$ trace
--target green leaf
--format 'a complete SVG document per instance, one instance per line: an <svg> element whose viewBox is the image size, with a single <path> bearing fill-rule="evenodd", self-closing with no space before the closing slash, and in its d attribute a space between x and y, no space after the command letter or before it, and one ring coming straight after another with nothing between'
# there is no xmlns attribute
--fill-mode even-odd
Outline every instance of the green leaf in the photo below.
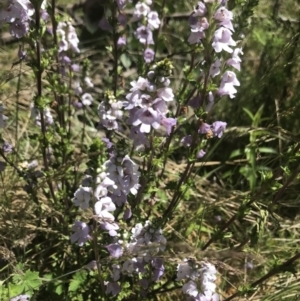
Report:
<svg viewBox="0 0 300 301"><path fill-rule="evenodd" d="M261 121L262 113L263 113L264 105L261 105L257 112L256 113L253 120L253 126L258 127Z"/></svg>
<svg viewBox="0 0 300 301"><path fill-rule="evenodd" d="M25 273L24 278L24 280L23 280L26 287L26 291L27 289L29 290L33 289L34 290L38 288L38 287L42 285L42 282L40 278L39 277L39 273L37 272L33 272L29 270L28 269Z"/></svg>
<svg viewBox="0 0 300 301"><path fill-rule="evenodd" d="M254 120L254 116L247 108L243 108L243 111L249 116L252 121Z"/></svg>
<svg viewBox="0 0 300 301"><path fill-rule="evenodd" d="M230 155L229 159L230 159L243 155L243 152L241 150L237 149L238 150L234 150Z"/></svg>
<svg viewBox="0 0 300 301"><path fill-rule="evenodd" d="M278 153L277 150L273 149L274 148L265 147L261 147L257 149L259 150L258 151L261 153L271 153L276 154Z"/></svg>
<svg viewBox="0 0 300 301"><path fill-rule="evenodd" d="M130 67L132 63L132 62L127 55L123 53L120 57L120 60L123 65L126 69L130 68Z"/></svg>
<svg viewBox="0 0 300 301"><path fill-rule="evenodd" d="M24 285L20 284L22 285L18 285L10 283L8 285L9 291L9 295L13 297L14 296L21 295L19 294L23 293L24 289Z"/></svg>
<svg viewBox="0 0 300 301"><path fill-rule="evenodd" d="M55 286L55 293L59 295L61 295L63 292L63 286L61 282Z"/></svg>
<svg viewBox="0 0 300 301"><path fill-rule="evenodd" d="M87 276L87 272L84 270L80 271L79 271L76 273L75 274L69 285L69 291L76 291L85 281Z"/></svg>

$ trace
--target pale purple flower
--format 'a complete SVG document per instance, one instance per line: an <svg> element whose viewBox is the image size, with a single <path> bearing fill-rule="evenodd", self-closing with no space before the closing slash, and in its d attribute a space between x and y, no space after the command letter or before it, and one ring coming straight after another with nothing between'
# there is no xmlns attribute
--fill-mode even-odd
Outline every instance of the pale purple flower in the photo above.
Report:
<svg viewBox="0 0 300 301"><path fill-rule="evenodd" d="M153 129L157 129L160 127L161 119L161 115L156 111L151 108L147 108L149 109L138 109L135 113L132 119L132 125L137 126L141 125L140 126L139 130L143 133L150 133L151 127L155 128Z"/></svg>
<svg viewBox="0 0 300 301"><path fill-rule="evenodd" d="M235 31L234 30L231 20L233 19L233 14L230 10L229 12L225 7L220 7L216 12L214 16L214 17L218 22L219 20L219 26L222 26L231 30L231 31Z"/></svg>
<svg viewBox="0 0 300 301"><path fill-rule="evenodd" d="M196 297L198 295L199 291L198 291L196 283L193 281L191 280L189 281L183 285L182 289L183 293L187 294L191 296Z"/></svg>
<svg viewBox="0 0 300 301"><path fill-rule="evenodd" d="M200 31L196 32L191 32L190 37L189 35L188 41L190 44L194 44L202 42L201 41L205 36L204 32Z"/></svg>
<svg viewBox="0 0 300 301"><path fill-rule="evenodd" d="M117 4L119 9L121 9L125 8L126 4L127 4L128 0L116 0Z"/></svg>
<svg viewBox="0 0 300 301"><path fill-rule="evenodd" d="M148 45L150 44L154 44L152 30L151 32L150 28L142 25L143 26L138 27L135 33L136 38L138 39L140 43Z"/></svg>
<svg viewBox="0 0 300 301"><path fill-rule="evenodd" d="M205 156L206 152L201 149L197 154L197 158L200 159L201 159Z"/></svg>
<svg viewBox="0 0 300 301"><path fill-rule="evenodd" d="M78 47L79 41L77 34L75 29L69 21L67 24L68 25L67 30L68 34L67 35L67 39L71 49L75 52L79 53L80 51Z"/></svg>
<svg viewBox="0 0 300 301"><path fill-rule="evenodd" d="M158 97L162 99L167 102L172 101L174 100L174 96L172 88L171 88L163 87L165 88L161 88L157 90L157 93Z"/></svg>
<svg viewBox="0 0 300 301"><path fill-rule="evenodd" d="M72 71L75 72L79 72L80 71L80 67L79 64L72 64L71 67Z"/></svg>
<svg viewBox="0 0 300 301"><path fill-rule="evenodd" d="M115 205L112 201L110 197L104 197L97 201L94 207L96 215L101 218L108 218L113 221L114 220L114 216L108 212L110 212L116 210L116 206Z"/></svg>
<svg viewBox="0 0 300 301"><path fill-rule="evenodd" d="M110 221L103 221L105 222L100 222L100 227L103 231L104 230L108 231L108 234L113 237L118 235L117 230L119 230L119 227L117 223Z"/></svg>
<svg viewBox="0 0 300 301"><path fill-rule="evenodd" d="M209 74L212 78L220 74L220 71L221 63L220 59L216 59L216 61L211 65Z"/></svg>
<svg viewBox="0 0 300 301"><path fill-rule="evenodd" d="M9 154L10 153L13 151L13 146L7 142L5 141L2 146L2 151Z"/></svg>
<svg viewBox="0 0 300 301"><path fill-rule="evenodd" d="M144 59L146 63L151 63L153 60L155 55L154 51L150 48L147 48L144 52Z"/></svg>
<svg viewBox="0 0 300 301"><path fill-rule="evenodd" d="M78 101L75 101L71 104L73 105L75 109L79 109L83 108L83 104L82 103Z"/></svg>
<svg viewBox="0 0 300 301"><path fill-rule="evenodd" d="M218 121L217 121L212 124L212 130L214 134L214 136L218 136L216 137L221 138L226 128L227 124L226 122Z"/></svg>
<svg viewBox="0 0 300 301"><path fill-rule="evenodd" d="M120 48L126 45L126 37L119 37L117 43L118 48Z"/></svg>
<svg viewBox="0 0 300 301"><path fill-rule="evenodd" d="M133 81L130 83L132 87L130 90L130 91L134 92L132 91L141 90L145 90L147 88L148 84L148 80L142 77L139 77L137 81Z"/></svg>
<svg viewBox="0 0 300 301"><path fill-rule="evenodd" d="M92 189L89 187L81 187L74 193L74 196L73 201L75 206L79 206L80 208L84 210L88 208L89 208L89 202L91 199Z"/></svg>
<svg viewBox="0 0 300 301"><path fill-rule="evenodd" d="M5 22L8 23L12 23L18 20L22 22L28 21L35 11L33 6L31 2L27 0L12 0L8 2L9 5L5 8L3 8L0 12L0 25Z"/></svg>
<svg viewBox="0 0 300 301"><path fill-rule="evenodd" d="M138 2L135 6L134 12L133 15L133 20L136 21L143 17L146 17L151 10L149 6L145 3L141 2Z"/></svg>
<svg viewBox="0 0 300 301"><path fill-rule="evenodd" d="M121 245L117 243L113 243L115 244L111 244L107 246L106 247L106 248L112 257L117 258L123 255L123 249Z"/></svg>
<svg viewBox="0 0 300 301"><path fill-rule="evenodd" d="M202 122L198 130L198 133L201 134L207 134L210 130L211 129L210 125L204 122Z"/></svg>
<svg viewBox="0 0 300 301"><path fill-rule="evenodd" d="M200 0L194 9L193 15L196 16L202 16L206 14L207 10L205 4L202 2Z"/></svg>
<svg viewBox="0 0 300 301"><path fill-rule="evenodd" d="M160 20L157 12L156 11L153 11L149 12L147 16L148 24L149 28L153 30L154 29L158 29L160 24Z"/></svg>
<svg viewBox="0 0 300 301"><path fill-rule="evenodd" d="M237 93L237 91L232 84L228 83L229 84L224 83L226 84L222 84L219 89L218 92L219 95L222 96L228 95L230 98L234 98L236 93Z"/></svg>
<svg viewBox="0 0 300 301"><path fill-rule="evenodd" d="M237 48L233 50L232 57L226 61L226 63L228 66L232 66L233 67L239 71L240 71L240 67L241 59L239 56L239 54L243 55L242 49L241 48Z"/></svg>
<svg viewBox="0 0 300 301"><path fill-rule="evenodd" d="M158 281L159 279L164 273L165 268L163 264L163 260L160 258L154 258L151 263L154 268L153 279L153 281Z"/></svg>
<svg viewBox="0 0 300 301"><path fill-rule="evenodd" d="M73 243L77 242L79 246L83 246L90 238L89 233L89 228L87 224L83 222L79 221L76 221L72 227L72 231L76 232L72 234L70 238L72 243Z"/></svg>
<svg viewBox="0 0 300 301"><path fill-rule="evenodd" d="M221 52L223 50L227 52L231 53L234 51L228 46L236 46L236 42L232 39L232 33L229 29L222 27L218 29L217 29L214 35L214 39L212 45L214 49L217 53Z"/></svg>
<svg viewBox="0 0 300 301"><path fill-rule="evenodd" d="M184 147L190 147L192 143L192 137L193 136L189 135L181 139L181 143L182 143Z"/></svg>
<svg viewBox="0 0 300 301"><path fill-rule="evenodd" d="M161 125L165 127L167 132L167 135L170 135L172 128L176 125L177 121L177 119L171 118L162 118L161 123Z"/></svg>
<svg viewBox="0 0 300 301"><path fill-rule="evenodd" d="M202 32L208 28L209 26L209 24L206 18L204 17L199 20L194 21L193 18L191 22L195 22L192 24L190 24L191 28L191 31L194 32Z"/></svg>
<svg viewBox="0 0 300 301"><path fill-rule="evenodd" d="M29 23L24 21L17 20L10 24L10 31L11 35L19 39L26 35L29 30Z"/></svg>
<svg viewBox="0 0 300 301"><path fill-rule="evenodd" d="M228 95L231 97L229 98L234 98L237 91L234 87L235 86L239 86L240 84L240 83L236 77L236 74L232 71L227 71L223 74L220 87L218 91L219 96Z"/></svg>
<svg viewBox="0 0 300 301"><path fill-rule="evenodd" d="M192 277L191 276L193 271L191 266L190 266L188 262L184 262L177 265L177 276L176 281L178 281Z"/></svg>
<svg viewBox="0 0 300 301"><path fill-rule="evenodd" d="M28 295L18 295L18 296L11 298L10 301L28 301L30 300L30 296Z"/></svg>

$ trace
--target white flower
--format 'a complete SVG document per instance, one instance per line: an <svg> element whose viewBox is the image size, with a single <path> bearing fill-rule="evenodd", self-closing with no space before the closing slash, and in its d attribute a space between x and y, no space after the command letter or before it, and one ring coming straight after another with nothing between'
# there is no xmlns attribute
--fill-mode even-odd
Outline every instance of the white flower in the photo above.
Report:
<svg viewBox="0 0 300 301"><path fill-rule="evenodd" d="M99 215L104 211L110 212L115 210L116 208L115 204L112 201L110 197L103 197L98 201L96 202L95 207L95 212L98 216Z"/></svg>
<svg viewBox="0 0 300 301"><path fill-rule="evenodd" d="M133 19L134 21L139 20L142 16L146 17L150 11L150 7L145 3L138 2L135 6L135 9L133 15Z"/></svg>
<svg viewBox="0 0 300 301"><path fill-rule="evenodd" d="M198 291L197 286L195 282L190 280L190 281L183 285L182 290L184 293L189 295L195 297L197 296L199 292Z"/></svg>
<svg viewBox="0 0 300 301"><path fill-rule="evenodd" d="M179 281L183 279L187 278L191 275L192 269L188 263L180 263L179 265L178 263L177 270L177 276L176 280Z"/></svg>
<svg viewBox="0 0 300 301"><path fill-rule="evenodd" d="M149 25L150 29L158 29L160 24L160 22L158 14L156 11L153 11L149 12L149 13L147 17L148 23L148 27Z"/></svg>
<svg viewBox="0 0 300 301"><path fill-rule="evenodd" d="M86 106L88 106L92 104L93 100L93 99L92 95L88 93L84 93L81 97L82 104Z"/></svg>
<svg viewBox="0 0 300 301"><path fill-rule="evenodd" d="M94 87L94 85L91 80L91 78L87 77L85 77L84 80L87 86L90 87Z"/></svg>
<svg viewBox="0 0 300 301"><path fill-rule="evenodd" d="M223 50L229 53L231 53L234 51L228 46L236 46L236 42L232 39L232 33L229 29L222 27L218 29L217 29L214 35L214 39L212 45L214 49L217 53L221 52Z"/></svg>
<svg viewBox="0 0 300 301"><path fill-rule="evenodd" d="M89 206L89 202L91 198L92 189L89 187L80 187L74 194L73 203L74 201L75 206L80 206L81 209L87 209Z"/></svg>
<svg viewBox="0 0 300 301"><path fill-rule="evenodd" d="M220 71L221 63L220 59L218 59L211 65L209 75L212 77L214 77L220 74Z"/></svg>
<svg viewBox="0 0 300 301"><path fill-rule="evenodd" d="M132 91L140 90L144 90L146 89L148 84L148 80L142 77L139 77L137 81L133 81L130 83L132 87L130 90L130 91L134 92Z"/></svg>
<svg viewBox="0 0 300 301"><path fill-rule="evenodd" d="M174 99L174 95L172 89L173 88L168 88L164 87L166 88L161 88L157 90L157 93L159 97L165 101L173 101Z"/></svg>
<svg viewBox="0 0 300 301"><path fill-rule="evenodd" d="M70 238L72 243L77 242L79 246L82 246L89 238L90 240L89 232L89 228L86 223L80 221L76 221L72 227L72 229L75 233L72 234Z"/></svg>

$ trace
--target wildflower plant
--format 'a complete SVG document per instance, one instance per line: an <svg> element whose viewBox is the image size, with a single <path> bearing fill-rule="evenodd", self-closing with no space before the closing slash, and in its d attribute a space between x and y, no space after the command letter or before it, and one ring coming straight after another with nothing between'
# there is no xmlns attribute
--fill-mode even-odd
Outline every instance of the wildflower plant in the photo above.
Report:
<svg viewBox="0 0 300 301"><path fill-rule="evenodd" d="M61 11L55 0L49 1L8 0L0 12L0 25L7 29L18 46L18 61L12 65L13 71L18 69L15 111L11 113L12 105L5 97L0 105L0 175L3 184L6 177L19 182L15 202L5 203L13 214L7 227L11 231L18 218L26 221L20 233L0 247L5 263L1 271L7 276L1 285L0 300L51 300L62 298L70 300L151 300L172 298L177 300L208 301L230 300L237 296L255 296L254 289L287 264L275 262L270 272L258 277L264 268L257 268L257 280L252 272L260 258L254 251L246 252L246 245L250 248L263 237L270 203L256 203L256 199L268 193L256 181L259 174L269 181L279 200L283 190L298 176L287 172L287 184L279 183L275 174L268 174L268 169L258 165L259 153L274 154L275 150L260 145L266 132L259 128L263 120L261 107L255 115L245 110L251 120L253 129L249 134L249 144L245 146L245 165L236 172L247 184L250 191L241 189L231 197L226 195L225 186L218 170L209 167L230 142L228 131L233 129L232 119L226 111L218 114L218 105L238 101L243 50L242 23L238 19L247 7L244 1L240 1L235 10L230 9L229 0L197 0L188 14L184 14L183 38L165 34L173 26L171 1L102 0L97 23L86 20L90 34L101 33L106 44L96 56L88 54L81 40L76 19ZM230 209L230 214L221 210L223 200L238 199L238 206ZM19 102L24 86L29 90L26 108L21 113ZM244 277L243 286L229 295L228 283L241 284L241 272ZM11 191L17 188L10 186L3 194L5 200L15 200ZM185 54L184 64L178 68L177 55ZM93 13L87 9L95 6L86 2L85 18ZM174 41L181 52L170 51L172 44L167 41ZM243 153L238 150L231 154L230 159ZM292 151L295 158L299 151L297 147ZM14 210L11 206L16 203L20 209ZM245 225L245 234L238 230ZM236 173L230 179L237 181Z"/></svg>

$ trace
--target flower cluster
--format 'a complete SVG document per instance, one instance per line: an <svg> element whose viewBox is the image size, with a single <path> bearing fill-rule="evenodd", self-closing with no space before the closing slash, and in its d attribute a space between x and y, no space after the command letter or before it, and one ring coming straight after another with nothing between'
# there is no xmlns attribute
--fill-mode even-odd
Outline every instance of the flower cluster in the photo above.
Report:
<svg viewBox="0 0 300 301"><path fill-rule="evenodd" d="M177 281L188 280L182 287L182 291L191 297L187 300L196 301L219 301L219 296L216 292L216 284L214 283L216 280L216 270L215 266L205 261L200 267L194 262L190 260L185 260L184 262L179 264L177 268Z"/></svg>
<svg viewBox="0 0 300 301"><path fill-rule="evenodd" d="M41 116L40 111L37 107L36 108L32 102L31 107L31 119L35 120L35 124L40 127L41 127ZM53 117L49 108L48 109L47 107L43 109L44 118L44 122L46 127L47 128L52 125L53 125L54 122Z"/></svg>
<svg viewBox="0 0 300 301"><path fill-rule="evenodd" d="M120 243L108 245L107 248L111 256L117 258L123 255L124 252L135 255L133 257L123 262L122 267L119 265L113 265L113 271L111 274L111 281L107 283L107 288L106 292L107 294L111 293L113 296L119 293L121 289L118 281L122 275L120 274L131 276L135 273L139 275L140 277L139 283L141 287L141 294L146 296L146 291L152 281L158 281L160 277L164 274L164 267L163 260L154 256L159 250L163 251L165 248L166 240L162 233L162 230L153 227L150 221L146 221L144 226L139 223L131 230L132 234L130 238L130 242L126 244L124 251ZM152 276L151 281L146 275L150 273ZM151 273L148 271L151 270Z"/></svg>
<svg viewBox="0 0 300 301"><path fill-rule="evenodd" d="M17 38L21 38L27 34L29 30L29 26L33 16L35 12L35 10L31 2L27 0L10 0L5 8L0 11L0 27L4 23L8 23L10 26L10 31L11 35ZM49 17L46 11L46 1L43 1L41 8L41 18L45 21L47 21Z"/></svg>
<svg viewBox="0 0 300 301"><path fill-rule="evenodd" d="M122 206L127 203L127 197L129 193L135 195L139 188L139 181L140 173L138 170L138 166L132 161L128 155L123 156L117 155L115 151L113 151L109 160L106 161L101 168L99 168L97 176L93 178L91 175L87 175L82 181L81 186L75 191L73 201L74 205L79 207L83 210L90 208L90 201L93 201L95 214L94 219L96 219L101 229L106 231L111 236L118 236L119 225L115 221L113 213L116 209L116 206ZM71 238L72 242L79 241L80 236L80 246L89 239L89 230L83 222L76 222L73 227L73 231L75 232ZM130 212L125 212L124 217L130 217ZM111 143L107 143L109 149L113 148Z"/></svg>
<svg viewBox="0 0 300 301"><path fill-rule="evenodd" d="M134 34L141 44L145 45L144 55L144 59L146 63L151 63L154 59L155 54L153 49L149 48L149 45L154 44L153 35L153 30L158 29L160 25L160 20L157 12L150 9L150 5L152 4L152 0L146 0L143 2L139 1L135 6L133 17L133 21L140 21L139 26Z"/></svg>
<svg viewBox="0 0 300 301"><path fill-rule="evenodd" d="M79 40L75 29L69 20L68 22L60 22L58 23L56 32L59 40L58 44L58 48L60 68L60 73L64 76L72 76L72 87L77 100L73 102L74 108L80 108L83 106L90 106L93 101L93 96L89 93L83 90L95 87L88 75L86 70L83 70L83 76L75 76L80 70L80 66L72 61L71 57L73 53L80 53L79 44ZM72 73L66 71L68 70L74 72Z"/></svg>
<svg viewBox="0 0 300 301"><path fill-rule="evenodd" d="M238 44L233 40L232 36L234 29L232 22L233 18L233 14L231 11L227 10L225 6L226 2L220 1L209 1L208 5L214 5L219 4L215 13L209 21L206 19L210 17L208 14L208 10L203 2L199 1L192 14L190 17L189 21L191 28L191 33L189 39L190 44L201 43L205 37L205 30L210 26L209 22L216 27L211 44L216 54L219 54L224 51L233 55L225 61L227 66L230 66L240 71L240 66L241 60L239 56L242 52L241 48L231 49ZM237 91L234 86L239 86L240 84L236 77L236 74L232 71L225 71L221 78L221 83L217 92L219 96L227 95L231 98L234 98ZM217 57L210 67L209 76L213 78L220 74L221 70L223 67L223 59L217 56ZM213 99L208 107L209 111L212 107ZM211 100L213 95L210 96Z"/></svg>
<svg viewBox="0 0 300 301"><path fill-rule="evenodd" d="M118 121L122 120L123 114L122 107L123 109L123 104L121 101L117 101L115 97L112 93L108 92L106 94L106 100L101 102L98 107L98 113L100 120L100 125L104 127L108 130L119 130L119 125Z"/></svg>
<svg viewBox="0 0 300 301"><path fill-rule="evenodd" d="M167 76L159 75L158 71L161 65L160 61L157 65L153 66L152 70L148 74L147 78L139 77L137 81L130 82L132 87L130 91L126 96L127 101L124 101L125 110L129 110L129 115L128 124L132 125L131 132L131 136L134 141L135 146L142 144L145 146L149 143L144 133L150 133L152 128L156 130L162 126L165 130L167 134L170 134L172 127L176 125L176 119L170 118L167 117L168 109L167 103L174 100L174 95L171 87L169 87L170 81Z"/></svg>
<svg viewBox="0 0 300 301"><path fill-rule="evenodd" d="M70 49L75 52L79 53L80 51L78 47L79 41L77 34L74 27L72 26L71 22L59 22L57 26L57 35L58 35L60 39L58 52L60 53L68 51Z"/></svg>
<svg viewBox="0 0 300 301"><path fill-rule="evenodd" d="M232 36L234 29L232 22L233 18L233 13L225 8L225 3L222 2L220 7L216 11L213 17L214 21L216 22L217 28L214 34L213 39L212 46L216 53L220 53L224 51L231 54L231 58L226 59L226 65L234 68L240 71L240 66L241 60L239 56L242 52L242 49L238 48L233 50L231 47L235 47L238 44L233 40ZM219 89L216 93L220 96L228 95L230 98L234 98L237 91L234 86L239 86L240 84L237 78L235 73L232 71L226 70L221 78L221 83ZM212 65L210 71L210 76L213 77L220 74L222 66L222 58L217 58L215 62Z"/></svg>

